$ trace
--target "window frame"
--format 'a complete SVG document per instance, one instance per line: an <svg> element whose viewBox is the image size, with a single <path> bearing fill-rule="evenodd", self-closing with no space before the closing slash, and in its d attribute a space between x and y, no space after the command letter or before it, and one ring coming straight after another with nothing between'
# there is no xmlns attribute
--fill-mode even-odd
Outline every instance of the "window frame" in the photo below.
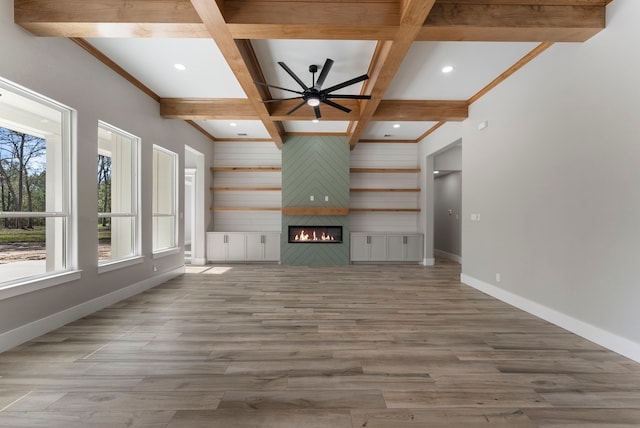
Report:
<svg viewBox="0 0 640 428"><path fill-rule="evenodd" d="M132 218L134 227L132 235L132 243L131 254L114 259L102 260L98 259L98 273L106 272L129 266L136 264L142 263L144 259L142 255L141 210L141 138L103 121L99 119L98 124L98 132L102 129L111 133L130 140L130 155L131 159L130 164L131 169L129 172L131 181L136 180L133 186L129 186L132 190L129 203L132 209L128 212L113 212L113 199L110 206L111 212L106 213L98 211L98 220L105 217L110 218ZM112 159L115 149L108 151L100 148L100 138L98 135L98 145L97 156L108 152ZM112 181L114 171L112 169Z"/></svg>
<svg viewBox="0 0 640 428"><path fill-rule="evenodd" d="M56 190L61 190L61 195L54 203L61 208L57 210L47 210L40 212L23 211L17 212L0 212L0 218L28 218L63 219L62 225L53 227L59 228L58 232L62 241L62 254L54 254L54 258L60 258L63 268L48 272L24 276L10 280L0 282L0 300L39 290L78 279L82 276L77 264L77 243L76 188L76 175L77 113L74 109L43 95L8 80L0 76L0 90L12 93L19 96L60 113L60 138L59 165L55 164L55 168L60 168L60 182L56 186ZM47 159L47 170L52 168ZM53 251L57 251L56 245L52 245ZM45 186L46 193L46 186L52 185L47 182ZM21 126L29 125L17 124Z"/></svg>
<svg viewBox="0 0 640 428"><path fill-rule="evenodd" d="M154 144L153 147L152 188L152 249L153 257L156 258L168 255L179 253L178 231L179 226L178 211L179 194L178 183L179 179L178 174L178 170L179 154L158 145ZM171 166L172 170L170 187L171 191L171 196L170 213L161 213L157 212L157 194L160 190L159 188L158 171L156 165L156 153L167 155L171 157ZM173 228L172 245L159 247L156 247L158 229L156 225L159 218L173 218L172 224Z"/></svg>

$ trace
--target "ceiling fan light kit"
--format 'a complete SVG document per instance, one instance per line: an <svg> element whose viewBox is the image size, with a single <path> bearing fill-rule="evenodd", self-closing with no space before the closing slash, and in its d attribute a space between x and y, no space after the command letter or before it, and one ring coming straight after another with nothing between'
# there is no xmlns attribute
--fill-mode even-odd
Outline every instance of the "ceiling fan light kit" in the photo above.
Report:
<svg viewBox="0 0 640 428"><path fill-rule="evenodd" d="M348 113L352 110L331 100L332 99L371 99L371 95L349 95L333 94L333 92L363 81L369 78L367 74L362 75L322 90L322 86L334 62L333 60L327 58L316 81L315 74L318 70L318 65L309 65L309 72L312 73L312 86L308 86L283 62L277 62L298 84L302 89L302 91L290 89L262 82L254 81L256 84L298 94L296 97L271 99L263 101L264 103L289 100L300 99L303 100L285 114L290 115L306 104L313 107L316 119L321 119L320 104L322 103Z"/></svg>

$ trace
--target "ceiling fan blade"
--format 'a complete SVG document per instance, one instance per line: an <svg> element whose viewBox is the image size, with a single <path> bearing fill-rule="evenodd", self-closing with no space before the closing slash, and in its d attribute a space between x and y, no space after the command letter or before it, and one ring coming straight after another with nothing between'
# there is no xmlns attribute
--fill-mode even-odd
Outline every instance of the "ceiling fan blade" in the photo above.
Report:
<svg viewBox="0 0 640 428"><path fill-rule="evenodd" d="M334 62L334 61L328 58L327 58L324 65L323 66L320 74L313 88L317 90L320 90L332 66Z"/></svg>
<svg viewBox="0 0 640 428"><path fill-rule="evenodd" d="M314 110L316 119L320 119L321 117L320 109L319 106L314 106Z"/></svg>
<svg viewBox="0 0 640 428"><path fill-rule="evenodd" d="M352 111L348 108L336 103L326 99L325 100L321 100L321 102L338 109L348 113Z"/></svg>
<svg viewBox="0 0 640 428"><path fill-rule="evenodd" d="M285 98L272 99L268 100L264 100L261 102L266 103L267 103L283 101L289 100L300 99L303 97L301 96L297 97Z"/></svg>
<svg viewBox="0 0 640 428"><path fill-rule="evenodd" d="M297 110L301 107L306 104L306 101L304 99L302 102L297 105L285 114L288 115L290 115L291 114Z"/></svg>
<svg viewBox="0 0 640 428"><path fill-rule="evenodd" d="M283 62L278 62L279 65L297 82L304 90L308 90L309 89L287 65Z"/></svg>
<svg viewBox="0 0 640 428"><path fill-rule="evenodd" d="M326 89L324 89L320 92L327 94L331 92L360 82L368 79L369 78L367 74L365 74L352 79L351 79L339 84Z"/></svg>
<svg viewBox="0 0 640 428"><path fill-rule="evenodd" d="M302 92L293 90L281 87L274 85L269 84L257 81L254 81L254 83L259 85L282 90L286 91L291 92L302 95L304 93Z"/></svg>
<svg viewBox="0 0 640 428"><path fill-rule="evenodd" d="M333 94L328 94L327 93L326 98L339 99L364 99L368 100L371 99L371 95L345 95L337 94L331 95Z"/></svg>

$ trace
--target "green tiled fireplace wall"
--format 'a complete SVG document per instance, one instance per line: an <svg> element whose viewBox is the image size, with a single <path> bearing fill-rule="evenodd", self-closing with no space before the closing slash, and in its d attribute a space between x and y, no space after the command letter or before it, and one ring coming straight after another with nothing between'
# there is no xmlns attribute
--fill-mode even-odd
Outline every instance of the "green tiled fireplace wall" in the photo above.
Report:
<svg viewBox="0 0 640 428"><path fill-rule="evenodd" d="M311 137L291 137L282 147L282 207L316 207L349 208L349 161L350 151L346 137L309 136ZM281 260L284 265L343 265L349 263L349 223L348 216L290 216L282 215L282 233ZM343 242L339 244L323 243L288 243L288 225L327 226L343 226ZM309 200L313 194L314 201ZM329 200L325 202L325 195Z"/></svg>

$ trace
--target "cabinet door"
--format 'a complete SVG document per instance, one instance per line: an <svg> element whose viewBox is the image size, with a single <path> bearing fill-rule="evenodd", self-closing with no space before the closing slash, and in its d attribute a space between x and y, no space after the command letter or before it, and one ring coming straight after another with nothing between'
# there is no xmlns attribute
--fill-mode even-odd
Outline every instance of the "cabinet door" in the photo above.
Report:
<svg viewBox="0 0 640 428"><path fill-rule="evenodd" d="M364 234L358 234L352 233L350 237L350 245L351 261L369 261L369 254L368 235Z"/></svg>
<svg viewBox="0 0 640 428"><path fill-rule="evenodd" d="M370 254L369 260L374 261L385 261L387 257L387 244L386 246L387 237L384 235L369 235L369 256Z"/></svg>
<svg viewBox="0 0 640 428"><path fill-rule="evenodd" d="M241 261L246 260L246 242L245 244L246 237L244 233L227 233L227 260Z"/></svg>
<svg viewBox="0 0 640 428"><path fill-rule="evenodd" d="M387 244L388 253L387 254L387 261L404 261L405 239L405 235L388 235Z"/></svg>
<svg viewBox="0 0 640 428"><path fill-rule="evenodd" d="M422 261L423 257L423 237L420 233L415 235L406 235L405 254L405 260L410 261Z"/></svg>
<svg viewBox="0 0 640 428"><path fill-rule="evenodd" d="M212 261L221 261L226 260L226 251L225 234L223 233L207 232L207 260Z"/></svg>
<svg viewBox="0 0 640 428"><path fill-rule="evenodd" d="M280 240L281 238L279 233L266 233L262 234L264 242L263 244L264 250L264 261L280 261L280 248L281 244Z"/></svg>
<svg viewBox="0 0 640 428"><path fill-rule="evenodd" d="M264 246L262 240L263 235L259 233L246 233L246 260L251 261L262 261L264 257Z"/></svg>

